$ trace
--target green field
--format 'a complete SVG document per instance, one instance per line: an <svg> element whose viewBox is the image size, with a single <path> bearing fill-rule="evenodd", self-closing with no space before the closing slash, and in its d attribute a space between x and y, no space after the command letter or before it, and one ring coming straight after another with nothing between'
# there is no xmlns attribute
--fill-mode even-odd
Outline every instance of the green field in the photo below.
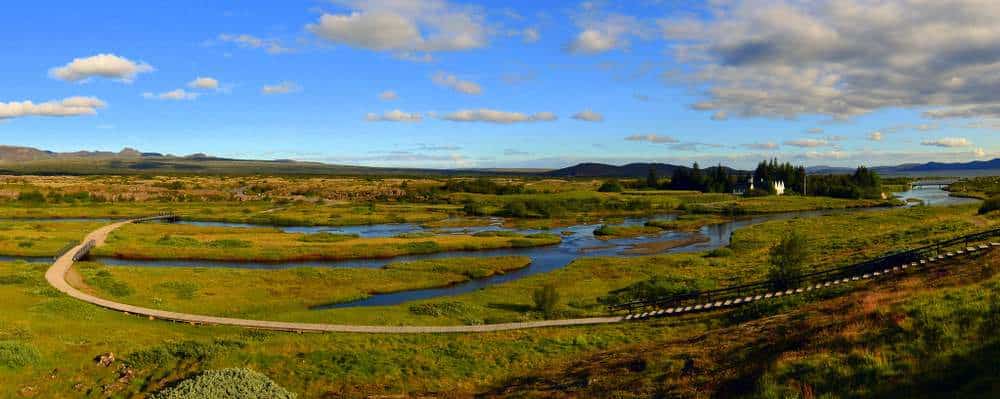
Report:
<svg viewBox="0 0 1000 399"><path fill-rule="evenodd" d="M130 259L191 259L270 262L315 260L334 260L372 258L385 258L405 255L434 253L449 251L472 251L489 249L512 248L552 245L561 242L559 237L545 234L502 236L447 235L418 236L411 238L363 238L325 233L309 234L287 233L271 228L235 228L151 223L125 226L111 235L106 246L97 249L94 255Z"/></svg>
<svg viewBox="0 0 1000 399"><path fill-rule="evenodd" d="M996 254L950 272L886 282L873 292L858 285L726 311L631 323L471 334L412 335L296 334L163 322L106 310L63 296L43 280L48 265L0 262L0 397L143 397L208 370L249 368L302 397L465 397L477 395L523 397L788 397L889 396L895 386L911 396L930 396L947 381L970 397L992 384L995 372L964 380L963 367L990 368L997 340L988 331L996 306ZM446 286L522 269L532 260L522 257L480 258L473 252L458 258L392 263L383 268L303 268L272 270L227 268L108 266L95 262L78 263L69 279L82 290L119 302L166 310L267 320L391 326L471 325L608 315L607 304L621 293L652 287L674 291L706 290L766 279L771 249L793 230L802 234L808 247L806 271L834 267L1000 225L1000 213L978 214L978 205L884 209L771 221L736 230L729 247L708 252L578 259L562 268L461 294L385 306L312 310L314 306L352 301L379 294ZM171 211L197 219L274 224L368 223L389 220L421 222L437 228L492 224L499 220L468 214L470 202L500 214L513 210L523 215L502 215L504 224L554 226L601 221L616 236L694 229L726 220L726 213L753 213L876 206L883 202L794 196L749 198L687 192L595 193L599 181L528 182L524 185L552 191L512 195L449 193L430 202L402 200L405 179L369 181L246 177L245 183L207 177L138 179L52 177L0 182L11 191L45 191L43 203L25 199L0 200L0 215L17 218L72 217L120 218ZM459 235L413 234L389 238L361 238L326 233L294 234L267 227L236 228L165 224L143 224L121 227L96 254L132 258L268 261L358 258L555 244L560 237L491 233ZM105 222L51 222L22 220L0 223L0 255L49 256ZM51 195L132 185L155 195L132 201L107 201ZM648 226L621 227L621 216L680 213L676 221L652 220ZM542 311L534 296L546 286L559 296L552 312ZM351 193L396 193L373 201L350 200ZM118 360L110 367L96 366L94 358L111 351ZM231 190L243 187L243 195L268 194L248 201L233 200ZM405 185L427 187L437 183L413 180ZM224 190L204 189L218 183Z"/></svg>

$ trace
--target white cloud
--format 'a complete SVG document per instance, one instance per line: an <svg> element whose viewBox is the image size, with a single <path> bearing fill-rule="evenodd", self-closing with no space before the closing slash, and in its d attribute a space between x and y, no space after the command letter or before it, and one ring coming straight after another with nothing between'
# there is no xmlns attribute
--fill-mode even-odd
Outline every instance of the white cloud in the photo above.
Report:
<svg viewBox="0 0 1000 399"><path fill-rule="evenodd" d="M976 148L973 153L974 157L979 158L985 158L987 154L986 155L986 151L982 148Z"/></svg>
<svg viewBox="0 0 1000 399"><path fill-rule="evenodd" d="M742 147L755 150L776 150L780 148L778 144L771 142L765 143L759 143L743 144Z"/></svg>
<svg viewBox="0 0 1000 399"><path fill-rule="evenodd" d="M174 101L193 100L200 96L198 93L189 92L183 89L177 89L172 91L155 94L151 92L146 92L141 95L147 99L170 100Z"/></svg>
<svg viewBox="0 0 1000 399"><path fill-rule="evenodd" d="M572 118L577 120L589 122L604 122L604 117L602 114L588 110L584 110L573 115Z"/></svg>
<svg viewBox="0 0 1000 399"><path fill-rule="evenodd" d="M97 114L97 109L106 107L105 103L99 99L92 97L70 97L62 100L50 101L36 104L30 101L14 102L0 102L0 120L31 116L56 117L61 117L91 115Z"/></svg>
<svg viewBox="0 0 1000 399"><path fill-rule="evenodd" d="M192 81L188 83L188 87L197 89L212 90L217 90L219 87L219 80L209 77L198 77Z"/></svg>
<svg viewBox="0 0 1000 399"><path fill-rule="evenodd" d="M630 135L625 138L626 141L635 141L655 143L661 144L666 143L679 143L679 140L673 137L654 134L639 134L635 135Z"/></svg>
<svg viewBox="0 0 1000 399"><path fill-rule="evenodd" d="M503 124L507 124L527 122L544 122L553 121L557 119L556 115L550 112L540 112L532 115L515 112L510 112L487 109L479 109L477 110L461 110L440 116L441 119L458 122L485 122Z"/></svg>
<svg viewBox="0 0 1000 399"><path fill-rule="evenodd" d="M302 91L302 88L294 82L289 81L285 81L275 85L266 85L262 88L261 93L265 95L286 94Z"/></svg>
<svg viewBox="0 0 1000 399"><path fill-rule="evenodd" d="M353 10L350 14L323 14L317 23L307 25L306 29L323 39L332 42L375 51L414 52L461 51L484 47L487 41L484 18L477 9L470 7L454 6L443 0L404 1L396 0L346 0L341 3Z"/></svg>
<svg viewBox="0 0 1000 399"><path fill-rule="evenodd" d="M667 24L686 25L682 41L675 44L679 61L686 63L696 71L688 76L691 82L707 87L704 94L717 110L744 117L768 117L787 118L813 114L845 119L886 108L938 107L924 114L929 118L1000 116L1000 34L996 22L1000 15L1000 2L984 0L927 1L923 0L823 0L809 1L787 0L732 0L715 2L709 8L714 16L710 21L670 20Z"/></svg>
<svg viewBox="0 0 1000 399"><path fill-rule="evenodd" d="M432 77L432 81L439 86L447 87L462 93L472 95L478 95L482 94L482 89L480 85L470 81L464 81L453 75L442 72L439 72Z"/></svg>
<svg viewBox="0 0 1000 399"><path fill-rule="evenodd" d="M232 43L245 48L262 48L270 54L282 54L291 52L293 50L283 46L280 41L273 39L264 39L248 34L221 34L217 37L220 41Z"/></svg>
<svg viewBox="0 0 1000 399"><path fill-rule="evenodd" d="M113 54L99 54L94 56L83 58L76 58L64 66L50 69L49 74L54 78L66 81L75 82L97 77L116 79L126 82L132 82L138 74L151 72L155 69L149 64L135 62Z"/></svg>
<svg viewBox="0 0 1000 399"><path fill-rule="evenodd" d="M812 134L822 134L824 131L824 129L822 128L815 127L807 130L807 133Z"/></svg>
<svg viewBox="0 0 1000 399"><path fill-rule="evenodd" d="M921 145L928 146L932 146L950 148L971 146L973 144L968 139L959 137L946 137L941 139L933 140L926 140L921 142Z"/></svg>
<svg viewBox="0 0 1000 399"><path fill-rule="evenodd" d="M618 38L612 36L608 33L592 29L588 29L579 33L575 39L570 45L570 51L577 53L583 53L588 54L606 52L619 46Z"/></svg>
<svg viewBox="0 0 1000 399"><path fill-rule="evenodd" d="M385 101L393 101L399 99L398 94L394 91L390 90L386 90L379 94L379 99Z"/></svg>
<svg viewBox="0 0 1000 399"><path fill-rule="evenodd" d="M541 37L538 29L534 28L525 28L521 33L523 43L535 43L539 41Z"/></svg>
<svg viewBox="0 0 1000 399"><path fill-rule="evenodd" d="M616 49L627 48L630 44L629 38L633 36L645 37L646 33L641 22L634 17L625 15L604 12L598 7L592 3L586 3L574 17L575 22L581 30L569 45L568 50L573 53L582 54L594 54L607 52Z"/></svg>
<svg viewBox="0 0 1000 399"><path fill-rule="evenodd" d="M793 146L797 147L806 148L812 148L826 146L830 144L827 140L807 139L799 139L797 140L789 140L784 142L785 145Z"/></svg>
<svg viewBox="0 0 1000 399"><path fill-rule="evenodd" d="M397 109L392 111L387 112L382 115L371 113L367 114L365 119L370 122L418 122L422 121L423 117L420 113L407 113Z"/></svg>
<svg viewBox="0 0 1000 399"><path fill-rule="evenodd" d="M878 131L874 131L876 132L872 132L868 135L868 139L871 141L881 141L883 140L883 136L882 132Z"/></svg>

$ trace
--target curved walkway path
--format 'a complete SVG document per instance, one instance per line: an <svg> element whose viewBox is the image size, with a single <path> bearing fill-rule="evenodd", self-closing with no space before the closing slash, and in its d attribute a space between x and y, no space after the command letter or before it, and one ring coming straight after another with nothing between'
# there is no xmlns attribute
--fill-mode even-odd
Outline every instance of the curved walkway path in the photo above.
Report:
<svg viewBox="0 0 1000 399"><path fill-rule="evenodd" d="M66 280L66 276L79 254L93 247L103 245L110 233L124 225L136 222L172 218L172 216L157 217L120 222L105 226L89 234L82 243L56 259L45 275L47 281L58 290L80 300L109 309L152 318L195 324L225 325L259 329L301 332L336 332L402 334L427 333L469 333L513 330L548 327L606 324L693 313L730 307L822 289L832 286L877 278L886 275L902 273L954 257L987 251L1000 247L1000 243L993 242L965 248L879 271L821 282L800 288L720 301L710 301L698 305L654 310L625 316L617 316L496 324L449 326L384 326L301 323L229 318L173 312L146 308L115 302L85 293L71 286Z"/></svg>
<svg viewBox="0 0 1000 399"><path fill-rule="evenodd" d="M196 324L225 325L259 329L301 332L335 332L403 334L412 333L463 333L499 331L549 327L616 323L626 320L623 316L589 318L481 325L439 326L381 326L322 324L268 321L220 317L174 312L152 309L115 302L85 293L71 286L66 280L66 275L74 263L76 255L92 240L95 246L103 245L111 232L135 221L125 221L108 225L88 234L82 243L56 259L45 275L47 281L56 289L74 298L112 310L159 319Z"/></svg>

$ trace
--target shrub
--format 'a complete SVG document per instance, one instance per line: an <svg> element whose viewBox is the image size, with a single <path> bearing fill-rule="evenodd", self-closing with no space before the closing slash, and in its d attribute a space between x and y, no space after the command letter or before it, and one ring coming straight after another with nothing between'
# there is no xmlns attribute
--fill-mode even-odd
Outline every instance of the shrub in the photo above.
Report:
<svg viewBox="0 0 1000 399"><path fill-rule="evenodd" d="M490 230L478 232L473 234L473 236L478 237L520 237L521 235L514 231L499 230L497 231Z"/></svg>
<svg viewBox="0 0 1000 399"><path fill-rule="evenodd" d="M770 254L770 261L769 278L777 290L791 288L795 285L802 274L805 262L808 256L808 244L804 236L796 232L793 232L782 239L779 244L771 249Z"/></svg>
<svg viewBox="0 0 1000 399"><path fill-rule="evenodd" d="M153 394L152 399L187 399L202 398L225 399L259 398L276 399L295 399L296 395L282 388L266 376L253 370L232 368L232 369L213 370L205 372L183 381L175 386Z"/></svg>
<svg viewBox="0 0 1000 399"><path fill-rule="evenodd" d="M734 255L734 252L730 249L726 247L721 247L712 250L705 256L714 258L719 257L729 257Z"/></svg>
<svg viewBox="0 0 1000 399"><path fill-rule="evenodd" d="M559 294L554 284L548 284L535 290L533 294L533 301L536 309L544 314L546 318L550 318L554 316L558 307L559 299Z"/></svg>
<svg viewBox="0 0 1000 399"><path fill-rule="evenodd" d="M249 241L233 239L222 239L220 240L215 240L208 242L207 246L214 248L230 249L231 248L250 248L253 244Z"/></svg>
<svg viewBox="0 0 1000 399"><path fill-rule="evenodd" d="M0 341L0 368L17 369L33 364L39 360L40 356L38 351L35 347L25 343L12 341Z"/></svg>
<svg viewBox="0 0 1000 399"><path fill-rule="evenodd" d="M985 214L993 211L1000 210L1000 196L995 196L984 201L979 210L979 214Z"/></svg>
<svg viewBox="0 0 1000 399"><path fill-rule="evenodd" d="M616 180L610 180L603 183L598 189L599 192L622 192L623 188L620 182Z"/></svg>
<svg viewBox="0 0 1000 399"><path fill-rule="evenodd" d="M510 216L515 217L526 217L530 216L528 208L525 202L521 201L512 201L506 204L505 213Z"/></svg>
<svg viewBox="0 0 1000 399"><path fill-rule="evenodd" d="M708 287L706 283L690 278L671 276L655 276L647 280L638 282L621 289L612 291L606 296L599 298L598 302L608 305L612 305L639 300L648 301L686 294L692 294Z"/></svg>
<svg viewBox="0 0 1000 399"><path fill-rule="evenodd" d="M420 242L414 242L403 244L402 247L404 249L410 254L426 254L440 252L441 248L439 244L433 241L422 241Z"/></svg>
<svg viewBox="0 0 1000 399"><path fill-rule="evenodd" d="M307 234L298 238L298 241L310 243L324 243L339 242L357 238L360 237L356 234L345 234L326 232L319 232L321 233Z"/></svg>

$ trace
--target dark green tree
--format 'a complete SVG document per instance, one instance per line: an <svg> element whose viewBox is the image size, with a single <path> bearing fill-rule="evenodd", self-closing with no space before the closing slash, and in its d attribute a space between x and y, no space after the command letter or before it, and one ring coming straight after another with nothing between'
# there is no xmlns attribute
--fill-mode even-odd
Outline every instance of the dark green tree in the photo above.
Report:
<svg viewBox="0 0 1000 399"><path fill-rule="evenodd" d="M546 318L552 318L555 314L558 308L559 300L559 294L554 284L548 284L535 290L533 294L533 300L535 305L535 309L543 313Z"/></svg>
<svg viewBox="0 0 1000 399"><path fill-rule="evenodd" d="M770 260L769 279L776 289L782 290L794 287L802 275L808 255L808 243L804 236L796 232L792 232L781 240L781 242L770 250Z"/></svg>

